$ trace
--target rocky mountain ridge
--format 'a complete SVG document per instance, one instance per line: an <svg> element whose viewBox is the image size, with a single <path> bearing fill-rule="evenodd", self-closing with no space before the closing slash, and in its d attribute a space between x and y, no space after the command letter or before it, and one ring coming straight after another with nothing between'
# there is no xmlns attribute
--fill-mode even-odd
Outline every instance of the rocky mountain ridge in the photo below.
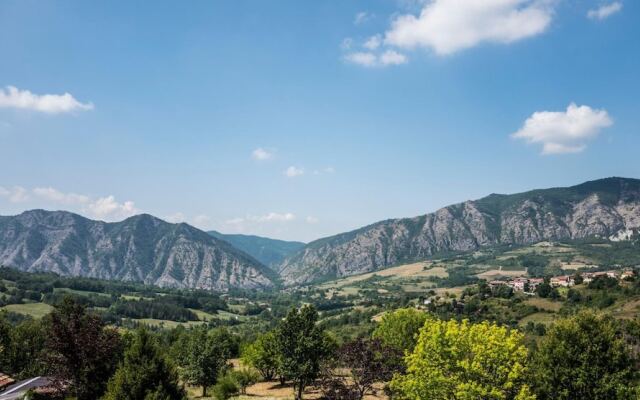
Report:
<svg viewBox="0 0 640 400"><path fill-rule="evenodd" d="M438 254L469 251L488 246L511 244L528 244L546 240L578 239L595 236L617 238L624 233L640 229L640 179L608 178L584 183L573 187L545 189L510 195L493 194L477 201L468 201L442 208L433 213L411 218L405 218L382 221L357 230L311 242L295 254L289 257L279 266L278 271L285 284L300 284L370 272L402 263L423 260Z"/></svg>
<svg viewBox="0 0 640 400"><path fill-rule="evenodd" d="M186 224L171 224L147 214L138 215L117 223L109 223L91 220L70 212L56 211L32 210L16 216L0 216L0 264L17 268L26 271L48 271L68 276L82 276L140 282L166 287L193 288L223 290L231 288L271 288L277 280L273 272L251 257L228 244Z"/></svg>

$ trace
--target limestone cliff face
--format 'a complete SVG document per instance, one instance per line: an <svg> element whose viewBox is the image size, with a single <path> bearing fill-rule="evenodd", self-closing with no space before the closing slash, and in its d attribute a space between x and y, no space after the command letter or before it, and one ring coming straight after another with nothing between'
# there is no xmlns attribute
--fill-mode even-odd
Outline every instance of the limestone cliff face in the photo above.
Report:
<svg viewBox="0 0 640 400"><path fill-rule="evenodd" d="M225 290L232 287L243 288L273 287L273 274L265 267L249 256L226 243L186 224L170 224L149 215L138 215L117 223L108 223L90 220L75 214L61 211L51 212L40 210L34 210L12 217L0 217L0 264L28 271L49 271L68 276L81 276L142 282L167 287L193 288Z"/></svg>
<svg viewBox="0 0 640 400"><path fill-rule="evenodd" d="M401 263L421 260L437 254L455 251L469 251L485 246L511 244L527 244L547 240L576 239L596 236L611 237L627 231L640 229L640 180L619 178L609 178L567 188L556 188L509 195L492 195L476 201L469 201L443 208L433 213L417 217L384 221L350 232L312 242L295 254L287 258L278 269L284 282L288 284L302 283L369 272Z"/></svg>

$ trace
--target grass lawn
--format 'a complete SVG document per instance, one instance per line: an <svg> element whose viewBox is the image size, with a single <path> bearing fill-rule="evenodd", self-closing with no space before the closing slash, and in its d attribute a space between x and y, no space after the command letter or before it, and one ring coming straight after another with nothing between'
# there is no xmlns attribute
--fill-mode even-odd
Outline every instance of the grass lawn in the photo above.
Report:
<svg viewBox="0 0 640 400"><path fill-rule="evenodd" d="M27 304L13 304L2 307L2 309L12 312L16 313L30 316L37 319L41 318L53 310L53 307L47 304L43 303L29 303Z"/></svg>

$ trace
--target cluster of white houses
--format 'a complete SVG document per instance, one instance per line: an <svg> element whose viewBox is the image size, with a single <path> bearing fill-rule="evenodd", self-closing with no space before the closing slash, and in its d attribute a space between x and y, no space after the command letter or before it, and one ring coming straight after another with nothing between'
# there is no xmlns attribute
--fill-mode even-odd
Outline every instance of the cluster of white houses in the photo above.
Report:
<svg viewBox="0 0 640 400"><path fill-rule="evenodd" d="M544 278L532 278L520 277L509 280L495 280L488 283L492 288L496 288L505 285L512 288L515 291L534 293L537 287L544 282ZM636 274L633 270L617 271L612 270L610 271L588 272L580 272L579 274L582 278L584 283L588 283L599 277L604 276L621 280L632 277ZM564 275L550 278L549 284L554 287L570 287L576 285L575 281L576 275Z"/></svg>

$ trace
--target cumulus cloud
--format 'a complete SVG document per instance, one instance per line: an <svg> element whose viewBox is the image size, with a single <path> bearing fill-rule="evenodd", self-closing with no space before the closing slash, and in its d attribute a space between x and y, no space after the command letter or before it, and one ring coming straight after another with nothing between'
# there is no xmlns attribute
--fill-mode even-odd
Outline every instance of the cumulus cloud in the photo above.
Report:
<svg viewBox="0 0 640 400"><path fill-rule="evenodd" d="M368 52L353 52L355 53L350 53L345 56L345 60L351 63L367 67L374 67L377 63L377 57L375 54Z"/></svg>
<svg viewBox="0 0 640 400"><path fill-rule="evenodd" d="M117 202L114 196L110 194L110 196L100 198L88 204L86 208L93 217L100 219L123 219L139 213L135 206L134 202L130 201L126 201L122 203Z"/></svg>
<svg viewBox="0 0 640 400"><path fill-rule="evenodd" d="M363 48L364 47L370 50L376 50L382 43L382 36L378 34L371 37L363 44Z"/></svg>
<svg viewBox="0 0 640 400"><path fill-rule="evenodd" d="M366 67L380 67L405 64L409 60L406 56L393 50L388 50L380 54L378 54L371 52L356 52L345 55L345 60L351 63Z"/></svg>
<svg viewBox="0 0 640 400"><path fill-rule="evenodd" d="M603 5L598 8L589 10L586 16L591 19L603 20L616 13L622 10L622 3L617 1L612 3Z"/></svg>
<svg viewBox="0 0 640 400"><path fill-rule="evenodd" d="M304 173L304 169L293 166L289 166L284 172L284 175L289 178L293 178L295 177L302 176Z"/></svg>
<svg viewBox="0 0 640 400"><path fill-rule="evenodd" d="M0 89L0 108L10 108L30 110L51 114L67 113L71 112L91 110L95 107L92 103L82 103L77 100L69 93L65 93L61 95L51 94L38 95L26 90L20 90L13 86L8 86L6 90Z"/></svg>
<svg viewBox="0 0 640 400"><path fill-rule="evenodd" d="M123 219L139 213L133 201L118 202L113 195L96 198L75 193L66 193L51 187L37 187L30 190L20 186L16 186L9 189L0 186L0 197L8 199L11 203L19 203L30 202L39 207L56 207L63 206L70 209L84 214L90 217L110 221Z"/></svg>
<svg viewBox="0 0 640 400"><path fill-rule="evenodd" d="M307 216L305 219L306 222L310 224L317 224L319 221L320 220L316 217L312 216Z"/></svg>
<svg viewBox="0 0 640 400"><path fill-rule="evenodd" d="M273 152L263 148L258 148L254 150L253 149L252 155L251 155L254 160L260 161L264 161L272 159L274 157L274 153Z"/></svg>
<svg viewBox="0 0 640 400"><path fill-rule="evenodd" d="M445 55L476 46L484 42L501 43L510 43L543 33L549 27L553 14L552 1L546 0L434 0L425 3L419 15L407 14L398 16L393 20L390 28L385 34L384 44L406 49L423 48L431 49L440 55Z"/></svg>
<svg viewBox="0 0 640 400"><path fill-rule="evenodd" d="M61 204L71 205L80 204L86 204L90 202L90 198L87 196L74 193L64 193L51 187L39 187L33 189L33 193L37 196L43 199L53 202Z"/></svg>
<svg viewBox="0 0 640 400"><path fill-rule="evenodd" d="M20 203L28 201L30 198L28 191L23 187L19 186L15 186L11 188L7 188L0 186L0 197L8 199L12 203Z"/></svg>
<svg viewBox="0 0 640 400"><path fill-rule="evenodd" d="M379 57L379 61L381 65L385 66L390 65L400 65L406 63L408 60L406 56L393 50L387 50Z"/></svg>
<svg viewBox="0 0 640 400"><path fill-rule="evenodd" d="M552 154L575 153L583 151L586 147L588 141L598 136L604 128L611 126L613 122L606 110L594 109L586 105L578 106L572 102L565 111L541 111L533 113L519 130L511 135L514 139L522 139L529 143L542 145L542 154Z"/></svg>

